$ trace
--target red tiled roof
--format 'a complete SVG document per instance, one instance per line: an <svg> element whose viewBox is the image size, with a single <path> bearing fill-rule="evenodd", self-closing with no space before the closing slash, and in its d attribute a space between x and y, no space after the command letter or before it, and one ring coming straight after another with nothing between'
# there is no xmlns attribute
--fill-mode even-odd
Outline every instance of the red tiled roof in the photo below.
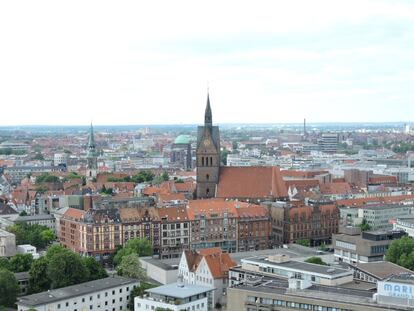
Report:
<svg viewBox="0 0 414 311"><path fill-rule="evenodd" d="M214 247L216 248L209 248L203 249L196 251L186 250L184 253L190 271L194 272L198 267L203 258L204 258L214 279L227 278L229 269L237 265L230 257L228 253L223 253L220 248Z"/></svg>
<svg viewBox="0 0 414 311"><path fill-rule="evenodd" d="M178 192L185 192L189 193L194 191L195 189L196 184L193 182L186 182L182 183L175 183L175 187Z"/></svg>
<svg viewBox="0 0 414 311"><path fill-rule="evenodd" d="M280 172L283 177L287 177L304 178L313 178L316 176L329 173L328 171L308 171L290 170L283 170Z"/></svg>
<svg viewBox="0 0 414 311"><path fill-rule="evenodd" d="M346 182L338 182L334 183L329 183L321 184L320 187L320 192L323 194L348 194L352 192L350 184Z"/></svg>
<svg viewBox="0 0 414 311"><path fill-rule="evenodd" d="M314 188L318 186L319 186L319 180L313 179L298 179L296 180L286 180L285 183L287 187L287 188L292 187L309 189L310 188Z"/></svg>
<svg viewBox="0 0 414 311"><path fill-rule="evenodd" d="M225 198L280 198L288 196L286 186L281 176L279 167L224 167L220 169L220 174L216 197Z"/></svg>
<svg viewBox="0 0 414 311"><path fill-rule="evenodd" d="M65 218L69 218L75 220L81 220L85 214L85 211L73 208L68 208L68 210L64 213L63 217Z"/></svg>
<svg viewBox="0 0 414 311"><path fill-rule="evenodd" d="M396 184L397 182L397 178L396 176L380 175L376 175L378 176L373 176L369 178L369 183L380 184Z"/></svg>
<svg viewBox="0 0 414 311"><path fill-rule="evenodd" d="M414 199L414 195L400 195L398 196L377 197L352 199L340 200L336 201L336 205L339 206L361 206L371 202L386 203L398 203L405 200L412 200Z"/></svg>
<svg viewBox="0 0 414 311"><path fill-rule="evenodd" d="M185 221L189 220L187 209L184 207L170 207L168 208L158 208L159 217L163 220L172 221Z"/></svg>
<svg viewBox="0 0 414 311"><path fill-rule="evenodd" d="M236 217L236 204L247 204L247 203L232 201L226 201L223 199L218 198L214 199L194 200L189 201L187 205L187 211L189 219L193 220L199 215L204 215L207 220L211 217L211 214L218 215L222 218L224 213L227 213L229 217Z"/></svg>

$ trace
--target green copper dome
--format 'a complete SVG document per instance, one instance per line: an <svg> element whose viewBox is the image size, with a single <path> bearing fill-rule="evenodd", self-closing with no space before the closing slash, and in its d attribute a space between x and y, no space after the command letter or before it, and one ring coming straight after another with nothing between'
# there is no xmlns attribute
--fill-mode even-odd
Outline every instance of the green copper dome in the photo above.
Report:
<svg viewBox="0 0 414 311"><path fill-rule="evenodd" d="M177 136L174 142L174 144L186 144L190 143L190 139L189 135L181 135Z"/></svg>

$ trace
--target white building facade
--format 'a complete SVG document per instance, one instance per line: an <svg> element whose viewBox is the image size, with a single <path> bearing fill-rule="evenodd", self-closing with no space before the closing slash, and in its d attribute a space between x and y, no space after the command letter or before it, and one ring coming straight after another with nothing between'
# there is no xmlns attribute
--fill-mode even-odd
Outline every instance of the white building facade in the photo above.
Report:
<svg viewBox="0 0 414 311"><path fill-rule="evenodd" d="M22 297L17 301L18 311L24 311L33 308L39 311L82 311L86 310L93 311L118 311L127 310L127 306L130 298L131 291L139 285L138 280L121 277L110 277L93 281L40 293Z"/></svg>
<svg viewBox="0 0 414 311"><path fill-rule="evenodd" d="M175 311L206 311L212 309L211 296L212 287L208 287L189 284L185 284L180 282L181 283L174 283L165 285L147 290L145 297L135 297L134 306L134 311L153 311L159 308Z"/></svg>

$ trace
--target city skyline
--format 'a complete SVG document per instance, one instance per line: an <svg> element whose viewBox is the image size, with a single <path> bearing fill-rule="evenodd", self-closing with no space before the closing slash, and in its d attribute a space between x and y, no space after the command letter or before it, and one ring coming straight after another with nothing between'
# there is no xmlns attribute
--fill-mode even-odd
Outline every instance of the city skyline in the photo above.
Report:
<svg viewBox="0 0 414 311"><path fill-rule="evenodd" d="M209 85L214 124L295 124L306 118L310 123L387 122L410 122L414 111L414 96L411 89L414 79L413 51L414 4L407 1L327 1L276 3L266 0L255 6L237 2L213 2L204 6L185 1L177 3L145 3L126 2L115 7L108 2L73 2L69 5L49 1L27 2L22 5L12 2L0 4L0 28L9 30L0 34L0 99L3 109L0 119L0 125L86 125L93 121L94 125L116 125L201 124Z"/></svg>

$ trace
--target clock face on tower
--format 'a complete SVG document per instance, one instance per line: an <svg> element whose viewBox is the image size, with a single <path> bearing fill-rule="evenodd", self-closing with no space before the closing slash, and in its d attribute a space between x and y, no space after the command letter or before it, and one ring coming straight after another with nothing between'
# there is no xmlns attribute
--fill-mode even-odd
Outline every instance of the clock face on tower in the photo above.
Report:
<svg viewBox="0 0 414 311"><path fill-rule="evenodd" d="M208 146L206 147L210 146L211 143L209 139L206 138L206 140L205 138L203 142L204 146Z"/></svg>

